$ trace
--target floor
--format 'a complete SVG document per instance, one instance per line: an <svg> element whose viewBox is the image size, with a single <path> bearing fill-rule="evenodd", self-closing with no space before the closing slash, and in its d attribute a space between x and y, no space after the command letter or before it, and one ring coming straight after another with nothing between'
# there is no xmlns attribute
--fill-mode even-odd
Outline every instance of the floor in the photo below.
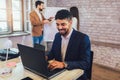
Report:
<svg viewBox="0 0 120 80"><path fill-rule="evenodd" d="M92 80L120 80L120 71L115 71L115 70L104 67L101 66L96 64L93 64L92 75Z"/></svg>

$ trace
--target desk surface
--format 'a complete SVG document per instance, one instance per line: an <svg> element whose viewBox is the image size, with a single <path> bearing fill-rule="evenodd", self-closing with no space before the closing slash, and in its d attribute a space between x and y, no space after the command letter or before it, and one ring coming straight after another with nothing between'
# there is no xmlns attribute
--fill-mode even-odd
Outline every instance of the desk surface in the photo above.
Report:
<svg viewBox="0 0 120 80"><path fill-rule="evenodd" d="M29 71L23 68L23 67L22 63L21 63L19 58L14 59L8 60L8 62L7 63L12 62L16 62L17 63L15 67L11 67L12 69L12 73L7 74L3 75L0 75L0 80L19 80L25 77L29 77L28 76L32 78L34 80L46 80L44 78ZM76 79L84 73L84 71L80 69L75 69L73 70L67 70L53 78L50 80L75 80ZM6 65L4 65L5 63L6 62L1 61L3 62L0 62L0 69L4 66Z"/></svg>

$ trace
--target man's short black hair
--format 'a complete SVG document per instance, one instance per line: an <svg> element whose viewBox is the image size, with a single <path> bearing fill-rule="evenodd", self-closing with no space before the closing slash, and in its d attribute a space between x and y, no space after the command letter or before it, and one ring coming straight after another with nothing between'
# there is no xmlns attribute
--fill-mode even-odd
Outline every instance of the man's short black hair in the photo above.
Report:
<svg viewBox="0 0 120 80"><path fill-rule="evenodd" d="M38 5L44 4L44 2L42 1L36 1L35 3L36 9Z"/></svg>
<svg viewBox="0 0 120 80"><path fill-rule="evenodd" d="M57 12L55 16L55 20L60 19L66 19L71 20L72 18L72 17L71 13L67 10L65 9L61 9L63 10L60 10Z"/></svg>

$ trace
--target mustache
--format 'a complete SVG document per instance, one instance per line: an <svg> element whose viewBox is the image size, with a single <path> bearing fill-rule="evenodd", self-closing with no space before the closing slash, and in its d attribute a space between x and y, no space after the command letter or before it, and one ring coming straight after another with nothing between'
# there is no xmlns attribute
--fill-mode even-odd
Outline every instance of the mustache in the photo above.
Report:
<svg viewBox="0 0 120 80"><path fill-rule="evenodd" d="M59 31L64 30L66 29L58 29Z"/></svg>

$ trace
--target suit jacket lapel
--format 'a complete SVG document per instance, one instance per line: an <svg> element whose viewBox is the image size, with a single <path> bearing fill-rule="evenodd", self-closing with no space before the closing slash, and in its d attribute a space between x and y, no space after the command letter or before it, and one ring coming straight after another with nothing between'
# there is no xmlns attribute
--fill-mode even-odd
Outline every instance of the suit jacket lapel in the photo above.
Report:
<svg viewBox="0 0 120 80"><path fill-rule="evenodd" d="M37 11L34 11L35 19L36 17L38 21L39 19L40 23L41 21L37 13L35 12ZM42 20L44 20L45 19L42 13L39 14L42 16Z"/></svg>
<svg viewBox="0 0 120 80"><path fill-rule="evenodd" d="M58 53L59 59L57 60L62 61L61 48L61 44L62 38L61 40L61 35L59 33L59 35L56 40L57 40L56 50L57 52L56 51L57 55Z"/></svg>
<svg viewBox="0 0 120 80"><path fill-rule="evenodd" d="M75 30L73 30L73 31L70 38L67 48L66 53L66 57L68 55L69 51L70 50L72 45L75 40L74 41L75 34Z"/></svg>
<svg viewBox="0 0 120 80"><path fill-rule="evenodd" d="M58 44L60 55L61 53L61 47L62 43L61 45L62 40L60 35L59 39Z"/></svg>
<svg viewBox="0 0 120 80"><path fill-rule="evenodd" d="M45 20L45 18L42 13L40 13L42 17L42 20Z"/></svg>

